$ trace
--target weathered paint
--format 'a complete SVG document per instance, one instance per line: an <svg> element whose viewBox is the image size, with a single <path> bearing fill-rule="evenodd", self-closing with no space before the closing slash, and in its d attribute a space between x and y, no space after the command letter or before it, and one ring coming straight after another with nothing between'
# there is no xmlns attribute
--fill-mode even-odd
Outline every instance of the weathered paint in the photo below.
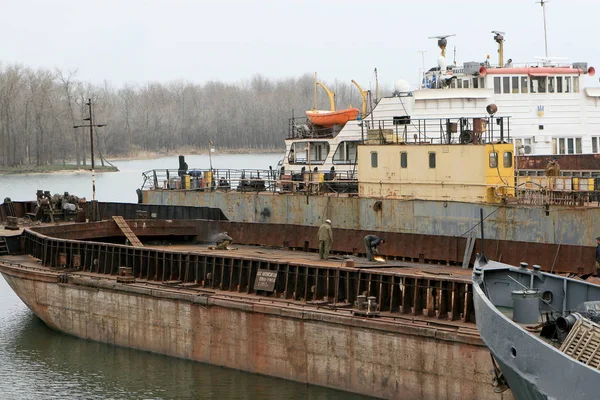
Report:
<svg viewBox="0 0 600 400"><path fill-rule="evenodd" d="M165 190L143 191L143 203L170 205L205 206L221 209L228 220L238 222L263 222L281 224L318 226L326 219L331 219L334 227L369 231L392 232L464 237L479 236L479 210L483 209L485 220L485 238L515 241L594 246L596 236L600 235L600 207L594 207L532 206L511 204L501 205L485 205L462 202L366 198L339 196L312 196L287 194L224 192L200 192ZM374 207L377 202L381 203L381 208Z"/></svg>
<svg viewBox="0 0 600 400"><path fill-rule="evenodd" d="M393 145L361 145L358 149L358 170L359 192L360 197L442 200L466 201L480 203L499 203L503 199L499 192L514 197L513 179L514 175L512 144L460 145L423 144L418 146L402 144ZM405 164L402 163L403 156Z"/></svg>
<svg viewBox="0 0 600 400"><path fill-rule="evenodd" d="M600 154L584 154L558 155L522 155L515 157L518 170L535 170L544 171L547 165L552 159L556 158L563 172L568 171L577 171L596 172L600 171Z"/></svg>
<svg viewBox="0 0 600 400"><path fill-rule="evenodd" d="M112 283L104 284L96 279L79 278L69 283L50 283L48 275L29 273L26 277L2 267L2 273L9 284L30 309L52 328L78 337L287 379L385 398L410 399L512 399L511 393L494 394L490 382L490 355L480 340L439 329L419 327L412 324L388 324L315 309L310 310L248 301L235 301L212 296L199 296L177 299L159 290L134 289L129 286Z"/></svg>
<svg viewBox="0 0 600 400"><path fill-rule="evenodd" d="M215 233L226 231L235 238L237 244L257 245L312 250L318 249L317 230L316 226L201 220L129 220L129 226L139 238L172 235L208 242ZM70 261L74 253L83 257L81 266L90 269L92 258L113 259L118 254L135 254L128 246L83 241L96 238L122 236L113 220L93 223L35 227L24 233L24 248L26 252L43 260L44 265L54 265L56 255L63 252ZM486 255L492 259L516 265L522 262L540 265L542 270L563 273L589 274L594 272L595 264L589 260L595 260L595 248L591 246L522 242L487 239ZM407 233L386 232L378 234L387 242L380 249L382 255L404 260L418 260L448 264L462 264L467 243L466 238L437 235L427 235ZM364 254L363 239L370 231L334 228L334 241L331 248L333 252L352 254ZM479 252L481 248L481 241L477 239L474 251ZM144 250L139 256L148 257L151 250ZM155 254L151 256L162 260L166 255ZM109 270L118 267L111 260Z"/></svg>

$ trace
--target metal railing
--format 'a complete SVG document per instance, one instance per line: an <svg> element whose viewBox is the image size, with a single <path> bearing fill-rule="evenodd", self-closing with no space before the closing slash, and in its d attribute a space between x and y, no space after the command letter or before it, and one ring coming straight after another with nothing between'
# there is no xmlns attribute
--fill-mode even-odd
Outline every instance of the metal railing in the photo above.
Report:
<svg viewBox="0 0 600 400"><path fill-rule="evenodd" d="M372 120L368 118L360 123L362 140L371 144L390 144L394 143L415 144L480 144L504 142L510 142L510 117L492 117L488 116L476 117L430 118L413 119L408 116L399 116L392 119Z"/></svg>
<svg viewBox="0 0 600 400"><path fill-rule="evenodd" d="M272 192L309 193L313 194L326 193L358 193L358 184L355 173L351 171L310 172L306 171L296 172L273 169L266 170L252 169L244 169L240 170L232 169L195 169L189 170L185 173L175 169L159 169L143 172L144 181L142 185L142 190L179 190L212 191L263 192Z"/></svg>

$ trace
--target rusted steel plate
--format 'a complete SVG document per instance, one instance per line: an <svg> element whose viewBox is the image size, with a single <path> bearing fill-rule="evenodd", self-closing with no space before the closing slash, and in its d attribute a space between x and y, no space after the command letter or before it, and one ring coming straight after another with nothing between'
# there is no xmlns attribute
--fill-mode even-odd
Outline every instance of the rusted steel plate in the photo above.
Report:
<svg viewBox="0 0 600 400"><path fill-rule="evenodd" d="M317 251L318 247L317 233L318 227L299 225L291 225L204 220L131 220L130 225L135 234L141 237L174 235L179 236L195 236L197 241L212 242L215 235L226 230L235 242L240 244L271 246ZM454 264L461 264L463 259L466 246L466 238L459 237L386 232L382 233L360 230L340 229L334 228L333 252L352 254L365 254L363 236L374 233L386 240L386 244L380 246L380 253L385 256ZM541 265L542 270L564 273L588 274L594 272L595 248L591 246L582 246L500 240L486 240L486 254L489 258L516 265L522 262ZM121 232L112 220L94 223L47 226L33 228L33 230L49 236L75 240L94 239L105 237L121 236ZM481 253L481 242L477 239L471 260L473 261L476 253Z"/></svg>
<svg viewBox="0 0 600 400"><path fill-rule="evenodd" d="M599 171L600 169L600 154L578 154L576 155L541 155L529 156L525 155L516 157L516 165L517 169L544 170L551 159L557 158L562 171L569 170L578 171L576 170Z"/></svg>
<svg viewBox="0 0 600 400"><path fill-rule="evenodd" d="M335 252L365 254L363 237L374 233L386 240L386 244L380 246L380 252L387 257L400 257L458 264L462 263L466 246L466 238L402 233L379 233L370 231L339 229L333 228L334 238L331 250ZM517 265L521 262L541 265L543 271L585 274L594 272L595 248L590 246L583 246L525 242L502 240L486 240L486 255L490 258ZM219 221L219 228L228 232L237 243L300 248L305 248L305 242L308 242L308 249L315 251L318 247L317 232L319 228L297 225L289 225L245 223ZM481 241L477 240L471 259L473 261L476 253L481 253Z"/></svg>

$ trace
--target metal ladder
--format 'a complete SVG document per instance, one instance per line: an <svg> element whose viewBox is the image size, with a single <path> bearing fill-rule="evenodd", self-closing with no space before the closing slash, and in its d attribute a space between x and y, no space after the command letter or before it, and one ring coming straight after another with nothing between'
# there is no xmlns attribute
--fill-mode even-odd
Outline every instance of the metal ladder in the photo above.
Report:
<svg viewBox="0 0 600 400"><path fill-rule="evenodd" d="M133 232L127 223L122 216L112 216L113 219L126 237L132 246L137 247L144 247L142 243L138 238Z"/></svg>
<svg viewBox="0 0 600 400"><path fill-rule="evenodd" d="M9 254L8 249L8 247L4 236L0 236L0 256Z"/></svg>

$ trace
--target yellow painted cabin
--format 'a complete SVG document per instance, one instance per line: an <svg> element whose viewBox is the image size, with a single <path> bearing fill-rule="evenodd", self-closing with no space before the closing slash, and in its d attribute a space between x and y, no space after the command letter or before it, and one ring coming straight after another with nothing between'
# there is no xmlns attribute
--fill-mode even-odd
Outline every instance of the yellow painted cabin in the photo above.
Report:
<svg viewBox="0 0 600 400"><path fill-rule="evenodd" d="M396 198L493 203L501 202L504 197L514 197L514 170L513 143L495 144L482 144L365 144L358 147L358 168L359 196L363 197Z"/></svg>

